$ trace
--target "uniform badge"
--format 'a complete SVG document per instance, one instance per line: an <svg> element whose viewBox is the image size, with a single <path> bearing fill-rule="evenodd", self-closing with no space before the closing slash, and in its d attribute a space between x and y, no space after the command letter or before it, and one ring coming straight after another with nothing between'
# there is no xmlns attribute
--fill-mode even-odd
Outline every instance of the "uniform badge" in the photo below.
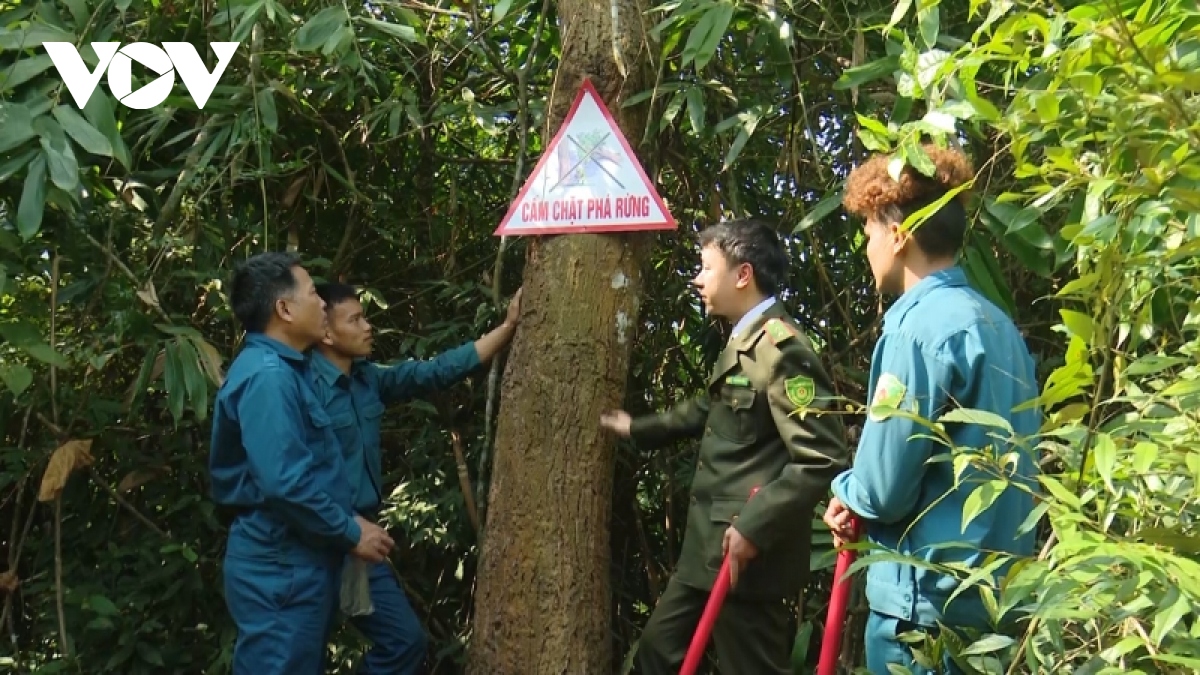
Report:
<svg viewBox="0 0 1200 675"><path fill-rule="evenodd" d="M885 372L880 377L877 383L870 406L873 410L874 406L885 406L898 409L904 398L906 391L906 386L895 375ZM878 412L871 410L868 417L874 421L882 421L889 415L889 411Z"/></svg>
<svg viewBox="0 0 1200 675"><path fill-rule="evenodd" d="M765 325L765 329L768 336L772 343L776 345L798 334L795 328L777 318L771 318Z"/></svg>
<svg viewBox="0 0 1200 675"><path fill-rule="evenodd" d="M810 404L815 398L815 384L812 378L800 375L786 379L784 383L786 395L790 402L799 407L804 407Z"/></svg>
<svg viewBox="0 0 1200 675"><path fill-rule="evenodd" d="M739 375L734 375L726 378L726 384L733 386L737 386L746 387L750 386L750 382L747 377Z"/></svg>

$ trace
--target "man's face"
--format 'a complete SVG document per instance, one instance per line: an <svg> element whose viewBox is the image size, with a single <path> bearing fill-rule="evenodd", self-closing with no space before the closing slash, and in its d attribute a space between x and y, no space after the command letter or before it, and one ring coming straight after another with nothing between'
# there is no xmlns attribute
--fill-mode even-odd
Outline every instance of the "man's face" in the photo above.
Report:
<svg viewBox="0 0 1200 675"><path fill-rule="evenodd" d="M328 326L321 343L343 356L353 358L366 357L371 354L373 343L373 330L366 318L361 302L357 299L348 299L337 303L328 309Z"/></svg>
<svg viewBox="0 0 1200 675"><path fill-rule="evenodd" d="M276 309L287 323L290 332L299 340L311 345L316 343L324 336L326 324L325 303L317 293L315 285L310 275L303 267L297 266L292 268L295 285L291 294L281 299L282 307Z"/></svg>
<svg viewBox="0 0 1200 675"><path fill-rule="evenodd" d="M708 312L716 316L727 317L736 305L737 294L743 289L747 287L752 276L752 270L749 264L730 265L724 253L719 249L711 245L703 248L701 252L701 269L692 282L701 297Z"/></svg>
<svg viewBox="0 0 1200 675"><path fill-rule="evenodd" d="M895 224L872 216L866 223L864 231L867 238L866 253L878 292L885 294L898 294L903 292L903 271L899 261L908 236L901 232Z"/></svg>

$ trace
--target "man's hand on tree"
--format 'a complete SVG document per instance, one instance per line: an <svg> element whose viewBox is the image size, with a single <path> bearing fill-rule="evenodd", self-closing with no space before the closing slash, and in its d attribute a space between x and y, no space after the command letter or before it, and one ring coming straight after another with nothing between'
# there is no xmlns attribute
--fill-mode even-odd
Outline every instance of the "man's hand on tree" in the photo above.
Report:
<svg viewBox="0 0 1200 675"><path fill-rule="evenodd" d="M523 288L522 286L514 295L510 301L504 323L504 325L514 329L518 325L520 316L520 302Z"/></svg>
<svg viewBox="0 0 1200 675"><path fill-rule="evenodd" d="M601 427L623 438L628 438L631 432L631 427L632 417L626 412L622 410L604 412L600 418L600 423Z"/></svg>

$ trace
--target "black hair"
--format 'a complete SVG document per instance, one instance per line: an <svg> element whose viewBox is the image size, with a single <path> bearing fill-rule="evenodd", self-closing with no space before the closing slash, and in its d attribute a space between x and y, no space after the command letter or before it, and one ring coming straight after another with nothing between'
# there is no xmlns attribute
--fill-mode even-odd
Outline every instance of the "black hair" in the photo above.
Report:
<svg viewBox="0 0 1200 675"><path fill-rule="evenodd" d="M911 234L920 249L929 257L937 259L956 256L964 246L967 228L967 214L963 202L952 198L926 219L914 227ZM943 192L926 199L921 199L901 205L891 205L881 208L880 215L887 222L903 223L909 216L941 198Z"/></svg>
<svg viewBox="0 0 1200 675"><path fill-rule="evenodd" d="M788 258L776 230L761 219L749 218L722 222L704 229L698 236L701 247L713 246L721 251L730 265L750 264L758 290L766 295L774 295L781 290L788 271Z"/></svg>
<svg viewBox="0 0 1200 675"><path fill-rule="evenodd" d="M348 300L358 300L358 295L355 289L351 286L347 284L335 282L326 282L316 285L316 292L326 304L326 311L331 312L336 305Z"/></svg>
<svg viewBox="0 0 1200 675"><path fill-rule="evenodd" d="M230 299L234 315L248 332L263 332L269 323L278 300L293 292L296 286L296 280L293 268L301 265L299 257L292 253L278 252L267 252L254 255L235 267L230 285Z"/></svg>

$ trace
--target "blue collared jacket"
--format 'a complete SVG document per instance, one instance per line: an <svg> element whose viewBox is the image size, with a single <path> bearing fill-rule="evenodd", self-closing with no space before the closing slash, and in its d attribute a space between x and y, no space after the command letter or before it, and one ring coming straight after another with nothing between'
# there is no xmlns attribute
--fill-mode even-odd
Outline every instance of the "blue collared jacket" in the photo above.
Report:
<svg viewBox="0 0 1200 675"><path fill-rule="evenodd" d="M389 365L380 365L364 359L354 360L349 377L315 349L311 353L311 380L318 399L332 421L332 427L340 443L354 495L354 508L361 512L370 512L382 503L382 481L380 436L382 415L386 407L394 403L447 387L462 380L481 363L473 341L442 353L432 360L408 360Z"/></svg>
<svg viewBox="0 0 1200 675"><path fill-rule="evenodd" d="M362 532L353 518L351 488L345 477L344 461L329 417L309 385L306 359L301 353L265 335L251 333L231 365L214 404L209 464L212 496L217 504L238 508L240 513L231 526L227 554L290 563L337 564L357 543Z"/></svg>
<svg viewBox="0 0 1200 675"><path fill-rule="evenodd" d="M869 388L875 401L933 421L953 407L987 410L1008 420L1021 443L1007 443L1004 430L974 424L946 423L946 431L958 448L989 448L996 458L1015 451L1019 461L1006 467L1007 478L1035 490L1037 466L1033 449L1042 418L1036 407L1014 413L1014 408L1039 396L1034 362L1017 328L1003 312L970 287L961 268L953 267L928 276L896 300L885 316L883 332L873 354ZM831 487L835 496L863 519L868 538L884 548L934 564L961 563L980 567L992 550L1028 557L1034 552L1034 533L1016 534L1035 504L1029 493L1010 486L962 530L967 497L991 475L967 468L957 489L952 462L931 460L950 451L919 422L899 415L886 415L886 409L868 414L852 468L838 476ZM985 627L989 621L977 588L963 591L948 608L946 603L957 586L955 579L909 563L877 562L867 567L867 597L872 610L919 624ZM967 547L936 547L953 543Z"/></svg>

